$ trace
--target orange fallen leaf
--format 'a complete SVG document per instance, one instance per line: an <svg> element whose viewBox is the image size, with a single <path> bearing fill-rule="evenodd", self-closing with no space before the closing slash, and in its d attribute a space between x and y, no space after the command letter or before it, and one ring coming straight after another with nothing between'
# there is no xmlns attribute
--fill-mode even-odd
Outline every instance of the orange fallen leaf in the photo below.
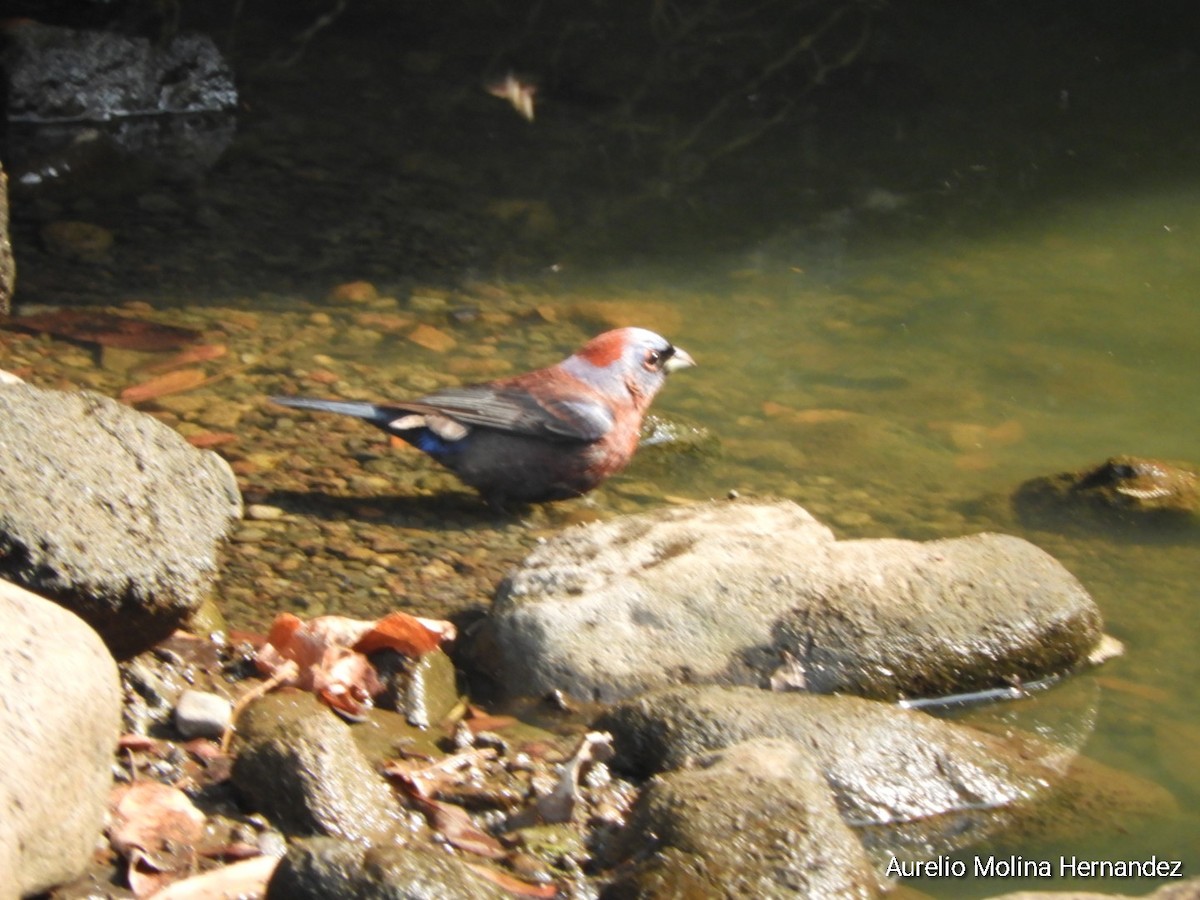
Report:
<svg viewBox="0 0 1200 900"><path fill-rule="evenodd" d="M178 369L125 389L120 393L120 398L127 403L136 404L167 395L191 390L205 383L208 379L204 371L199 369Z"/></svg>
<svg viewBox="0 0 1200 900"><path fill-rule="evenodd" d="M228 444L237 440L238 436L236 434L227 432L202 432L190 435L186 439L188 443L195 447L202 449L207 449Z"/></svg>
<svg viewBox="0 0 1200 900"><path fill-rule="evenodd" d="M334 709L352 719L361 718L370 706L374 696L384 690L366 656L349 649L359 634L371 624L336 616L318 617L307 624L294 615L283 613L275 619L266 643L256 653L256 665L265 675L281 675L280 683L313 692ZM295 665L295 673L287 672L285 665Z"/></svg>
<svg viewBox="0 0 1200 900"><path fill-rule="evenodd" d="M182 366L205 362L220 358L226 355L228 351L225 345L208 344L191 347L165 360L142 367L144 371L154 373L168 371Z"/></svg>
<svg viewBox="0 0 1200 900"><path fill-rule="evenodd" d="M366 654L382 649L391 649L415 658L431 651L454 637L454 626L448 622L418 618L402 612L394 612L376 622L340 616L320 616L306 622L289 613L280 614L274 621L266 641L256 652L256 664L263 674L277 679L278 683L314 692L336 711L352 719L361 718L383 687Z"/></svg>
<svg viewBox="0 0 1200 900"><path fill-rule="evenodd" d="M393 612L374 623L371 629L353 645L355 650L368 654L381 649L392 649L410 657L419 657L437 648L445 641L453 640L455 636L454 626L448 622L424 619L401 612Z"/></svg>

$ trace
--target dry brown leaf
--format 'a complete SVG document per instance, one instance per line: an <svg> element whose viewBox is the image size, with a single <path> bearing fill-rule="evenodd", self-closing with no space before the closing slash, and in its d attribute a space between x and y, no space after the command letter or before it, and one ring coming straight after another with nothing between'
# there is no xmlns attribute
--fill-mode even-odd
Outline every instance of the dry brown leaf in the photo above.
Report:
<svg viewBox="0 0 1200 900"><path fill-rule="evenodd" d="M256 664L265 675L277 675L288 662L296 666L296 673L281 679L281 683L312 691L335 710L351 718L361 718L371 704L371 699L383 689L372 666L365 656L350 649L362 632L371 627L371 623L335 616L318 617L306 623L293 615L284 613L276 618L267 641L256 653Z"/></svg>
<svg viewBox="0 0 1200 900"><path fill-rule="evenodd" d="M120 399L132 405L167 395L191 390L204 384L209 378L201 369L178 369L125 389L120 394Z"/></svg>
<svg viewBox="0 0 1200 900"><path fill-rule="evenodd" d="M129 860L128 881L137 898L149 896L189 868L193 861L193 848L203 833L205 817L180 789L153 782L140 782L130 785L123 785L113 790L110 800L113 812L109 835L112 846Z"/></svg>
<svg viewBox="0 0 1200 900"><path fill-rule="evenodd" d="M509 892L519 896L550 899L558 896L558 890L555 884L536 885L521 880L488 866L469 862L463 863L477 874Z"/></svg>
<svg viewBox="0 0 1200 900"><path fill-rule="evenodd" d="M415 802L422 808L430 822L431 826L453 846L467 852L493 859L503 858L507 853L497 839L479 829L464 808L455 805L432 799L416 797Z"/></svg>
<svg viewBox="0 0 1200 900"><path fill-rule="evenodd" d="M294 615L285 613L276 617L266 641L256 652L256 663L263 674L276 678L279 683L314 692L335 710L351 718L361 718L370 706L373 697L383 690L375 670L365 654L382 649L392 649L414 658L429 652L455 636L452 623L415 617L401 612L395 612L375 622L340 616L321 616L305 622ZM285 671L284 664L294 664L296 672Z"/></svg>
<svg viewBox="0 0 1200 900"><path fill-rule="evenodd" d="M221 900L225 898L244 898L248 900L264 897L268 883L280 861L280 857L258 856L176 882L153 895L153 900Z"/></svg>

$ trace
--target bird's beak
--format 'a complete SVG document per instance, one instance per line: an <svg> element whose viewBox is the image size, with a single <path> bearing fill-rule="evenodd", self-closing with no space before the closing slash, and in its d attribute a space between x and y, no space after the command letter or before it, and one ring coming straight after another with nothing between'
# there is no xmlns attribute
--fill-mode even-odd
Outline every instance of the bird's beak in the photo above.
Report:
<svg viewBox="0 0 1200 900"><path fill-rule="evenodd" d="M695 366L696 364L692 357L680 347L675 346L673 353L663 366L663 370L668 373L681 369Z"/></svg>

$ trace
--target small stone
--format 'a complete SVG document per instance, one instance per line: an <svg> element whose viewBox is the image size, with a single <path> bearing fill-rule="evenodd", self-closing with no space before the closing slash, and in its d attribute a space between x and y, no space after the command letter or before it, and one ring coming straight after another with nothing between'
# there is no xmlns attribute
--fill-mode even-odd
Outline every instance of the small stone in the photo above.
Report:
<svg viewBox="0 0 1200 900"><path fill-rule="evenodd" d="M410 295L408 299L408 307L414 311L428 313L435 313L444 311L448 305L445 296L429 291L424 291Z"/></svg>
<svg viewBox="0 0 1200 900"><path fill-rule="evenodd" d="M446 352L456 346L456 341L452 336L440 330L424 324L419 324L408 336L409 340L427 349L440 353Z"/></svg>
<svg viewBox="0 0 1200 900"><path fill-rule="evenodd" d="M187 690L182 693L176 705L174 713L175 726L182 735L187 738L201 737L216 738L224 734L232 722L232 703L225 698L209 692L194 690Z"/></svg>
<svg viewBox="0 0 1200 900"><path fill-rule="evenodd" d="M369 282L360 280L341 284L335 287L329 295L329 299L345 303L366 303L378 298L378 292L375 286Z"/></svg>
<svg viewBox="0 0 1200 900"><path fill-rule="evenodd" d="M250 519L267 521L280 519L285 515L285 511L279 507L266 504L250 504L246 510L246 516Z"/></svg>

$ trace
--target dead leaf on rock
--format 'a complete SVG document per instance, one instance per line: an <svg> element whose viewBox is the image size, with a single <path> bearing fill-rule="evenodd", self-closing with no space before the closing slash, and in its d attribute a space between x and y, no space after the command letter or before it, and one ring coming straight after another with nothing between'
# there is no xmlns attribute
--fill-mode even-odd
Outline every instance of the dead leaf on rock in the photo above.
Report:
<svg viewBox="0 0 1200 900"><path fill-rule="evenodd" d="M374 623L369 631L355 643L354 649L368 654L380 649L392 649L412 658L419 657L439 647L442 643L452 641L456 636L453 624L442 620L434 620L417 617L401 612L393 612Z"/></svg>
<svg viewBox="0 0 1200 900"><path fill-rule="evenodd" d="M339 616L321 616L306 622L291 614L281 614L276 618L266 641L256 652L256 662L261 672L272 677L279 676L279 683L314 692L336 711L352 719L363 718L374 697L384 689L365 654L382 649L392 649L414 658L429 652L455 636L452 623L417 618L401 612L394 612L377 621L360 620ZM295 665L295 673L283 669L285 664Z"/></svg>
<svg viewBox="0 0 1200 900"><path fill-rule="evenodd" d="M280 857L258 856L175 882L154 895L154 900L221 900L225 898L257 898L265 896L267 885L280 861Z"/></svg>
<svg viewBox="0 0 1200 900"><path fill-rule="evenodd" d="M466 852L492 859L504 858L506 852L498 840L477 827L467 811L461 807L438 800L416 797L415 802L427 816L431 826L453 846Z"/></svg>

